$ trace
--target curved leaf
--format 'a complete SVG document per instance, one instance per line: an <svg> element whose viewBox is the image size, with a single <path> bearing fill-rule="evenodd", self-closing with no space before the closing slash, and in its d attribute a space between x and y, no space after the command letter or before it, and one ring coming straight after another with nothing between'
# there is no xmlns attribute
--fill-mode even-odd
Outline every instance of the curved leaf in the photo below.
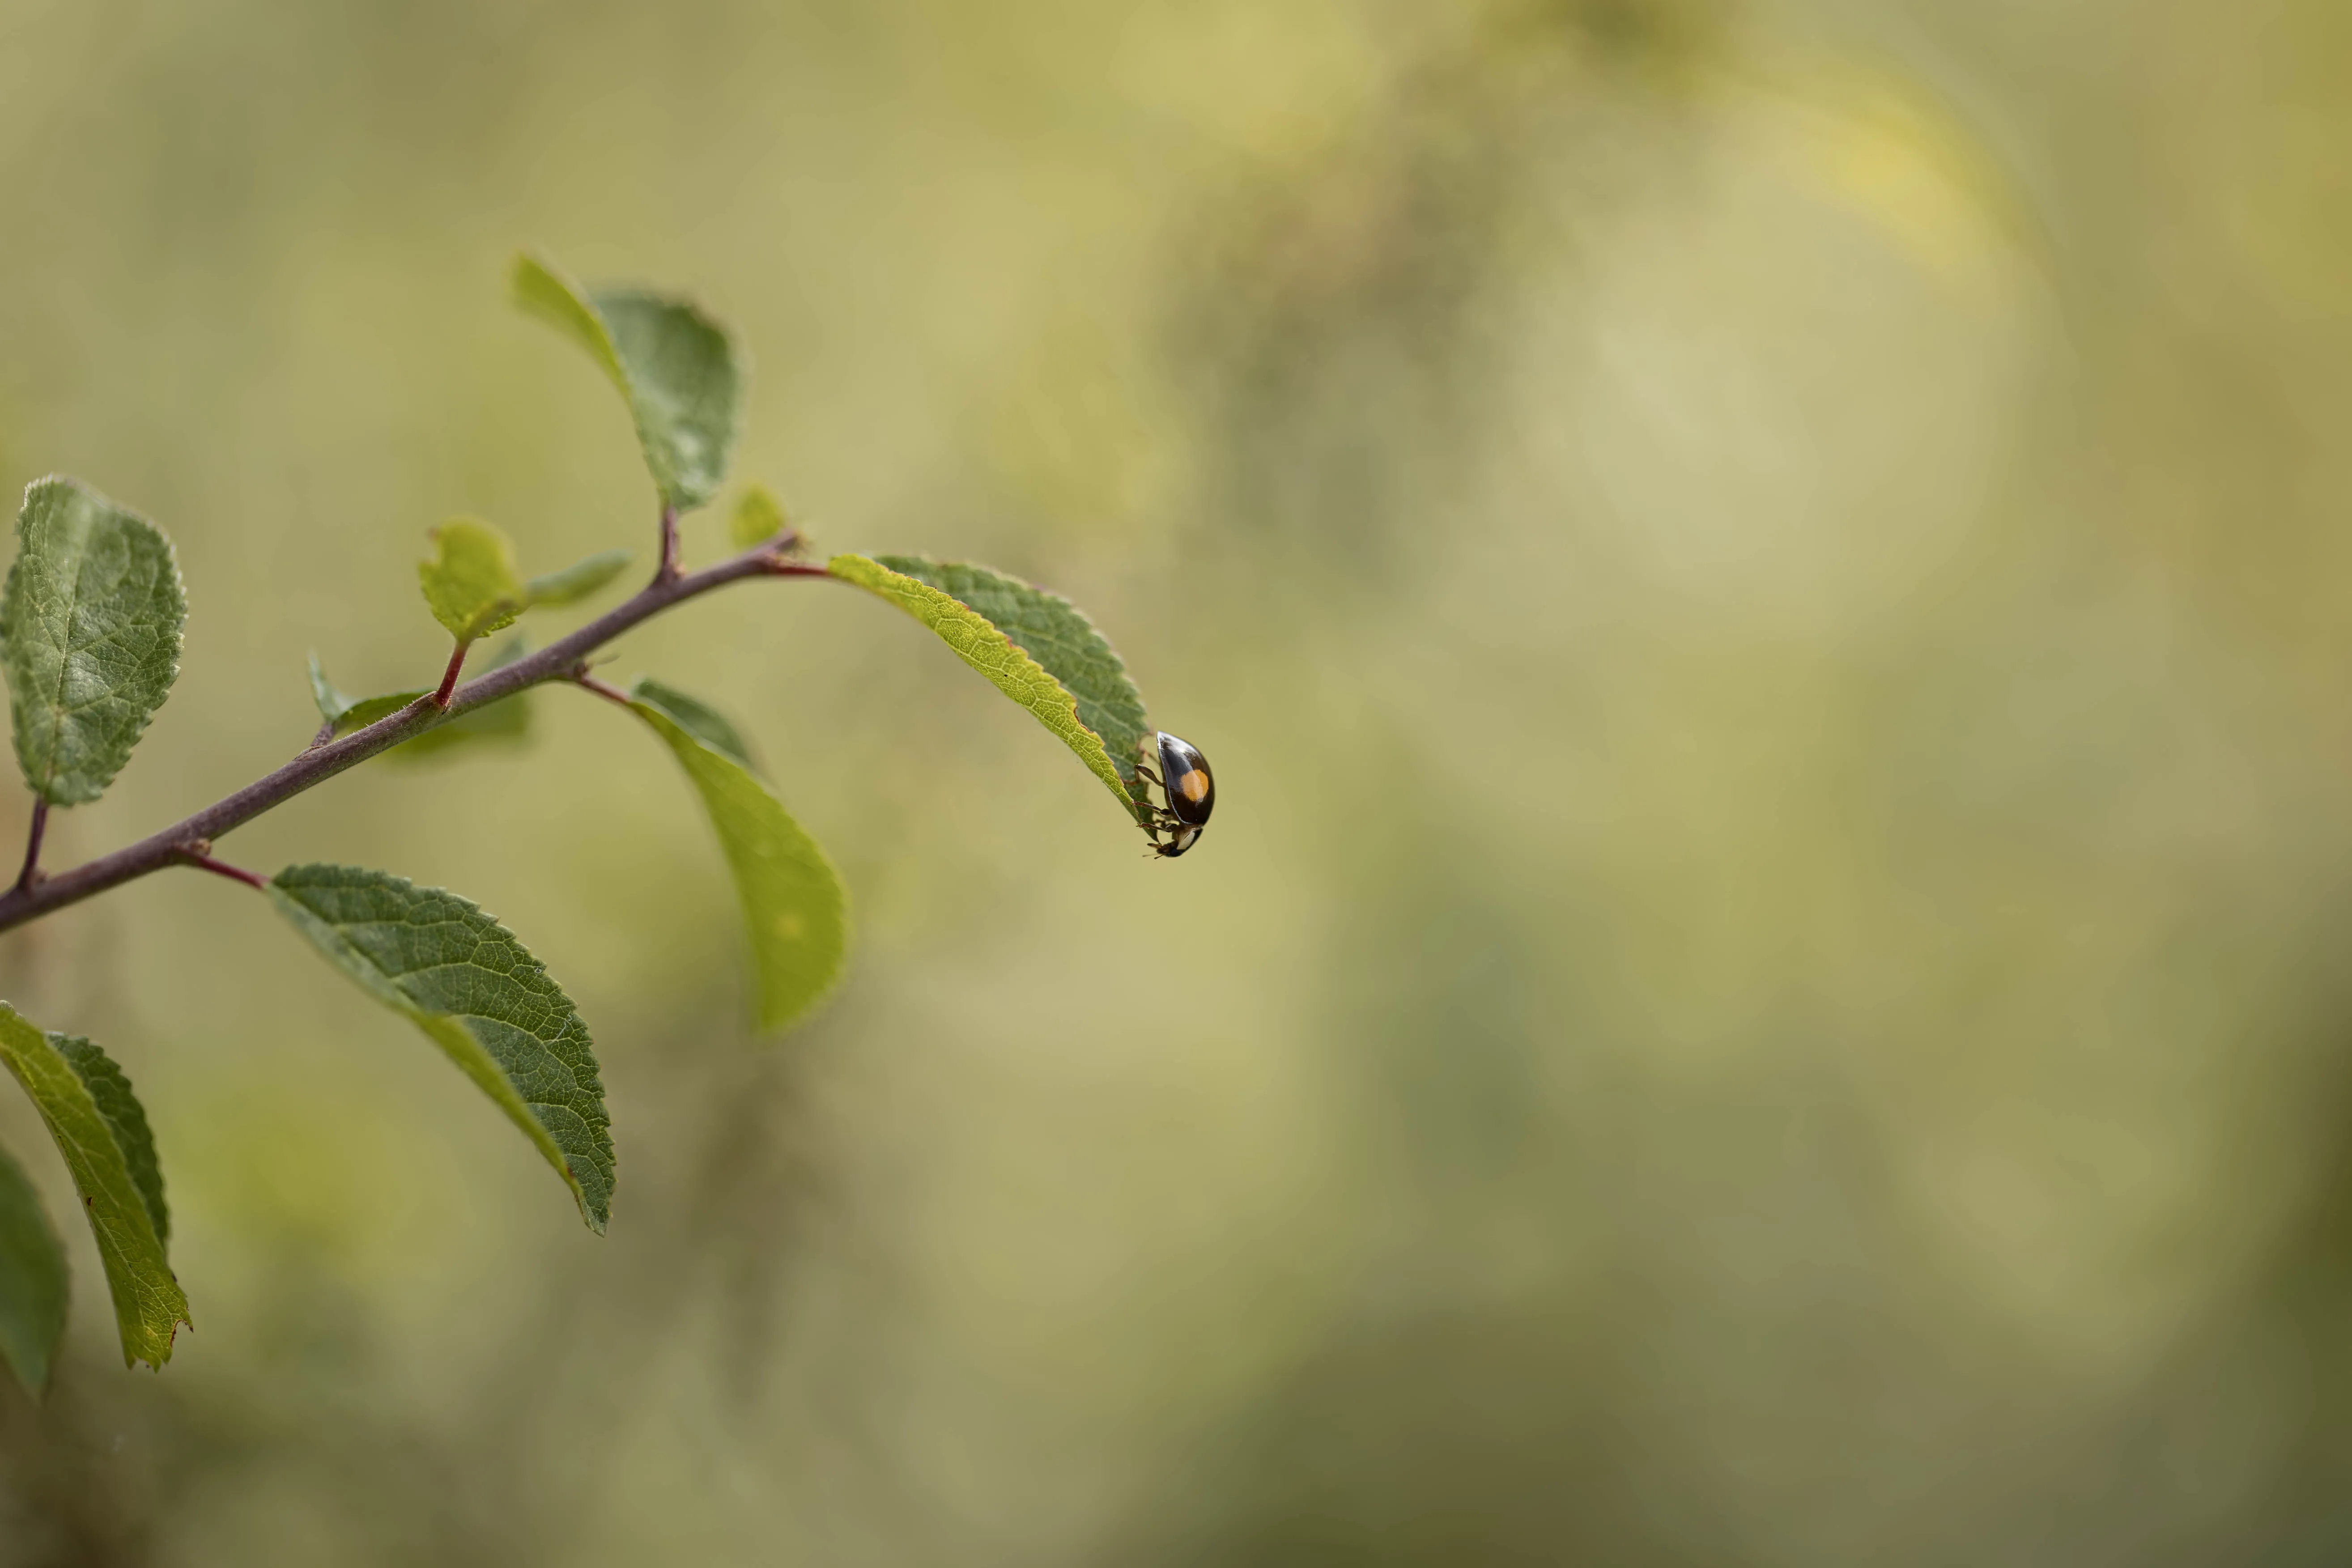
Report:
<svg viewBox="0 0 2352 1568"><path fill-rule="evenodd" d="M622 393L630 408L646 465L666 506L685 512L707 503L722 484L736 437L746 357L728 330L687 300L637 289L584 291L548 263L524 254L512 264L511 285L517 305L551 321L589 352Z"/></svg>
<svg viewBox="0 0 2352 1568"><path fill-rule="evenodd" d="M125 1165L147 1211L158 1241L169 1247L170 1222L160 1163L143 1110L122 1069L87 1038L53 1033L48 1037L82 1080L121 1151Z"/></svg>
<svg viewBox="0 0 2352 1568"><path fill-rule="evenodd" d="M804 1016L830 990L841 969L847 942L846 897L830 860L752 770L740 736L725 719L702 704L654 681L641 679L629 691L630 706L670 748L702 800L735 881L758 981L758 1021L763 1030L781 1031Z"/></svg>
<svg viewBox="0 0 2352 1568"><path fill-rule="evenodd" d="M1118 654L1088 617L1066 598L987 567L967 563L940 563L918 554L877 556L879 564L944 592L992 624L1073 695L1078 721L1099 737L1130 794L1140 795L1134 769L1142 742L1152 733L1140 694Z"/></svg>
<svg viewBox="0 0 2352 1568"><path fill-rule="evenodd" d="M685 693L648 677L640 677L631 688L630 696L657 708L677 725L743 768L756 773L761 772L748 743L730 721L716 710Z"/></svg>
<svg viewBox="0 0 2352 1568"><path fill-rule="evenodd" d="M49 1368L66 1326L68 1289L67 1265L60 1241L30 1180L5 1149L0 1149L0 1356L26 1391L37 1398L46 1387Z"/></svg>
<svg viewBox="0 0 2352 1568"><path fill-rule="evenodd" d="M331 962L375 998L414 1022L516 1123L570 1186L589 1226L600 1234L607 1227L615 1158L591 1036L568 996L511 933L468 900L382 872L330 865L308 865L282 870L266 889L278 910Z"/></svg>
<svg viewBox="0 0 2352 1568"><path fill-rule="evenodd" d="M12 703L16 751L28 787L53 805L68 805L97 800L124 764L177 677L185 615L184 592L171 543L152 523L71 479L52 476L28 487L17 523L18 555L0 593L0 642Z"/></svg>
<svg viewBox="0 0 2352 1568"><path fill-rule="evenodd" d="M832 557L827 571L898 605L938 634L956 654L1065 742L1139 822L1144 809L1130 795L1126 779L1107 750L1103 736L1080 721L1077 697L987 617L939 587L862 555L845 554Z"/></svg>
<svg viewBox="0 0 2352 1568"><path fill-rule="evenodd" d="M5 1004L0 1004L0 1056L36 1104L68 1165L82 1200L105 1267L126 1359L159 1367L170 1358L177 1327L190 1322L187 1301L167 1263L161 1181L144 1116L120 1070L87 1040L43 1032Z"/></svg>

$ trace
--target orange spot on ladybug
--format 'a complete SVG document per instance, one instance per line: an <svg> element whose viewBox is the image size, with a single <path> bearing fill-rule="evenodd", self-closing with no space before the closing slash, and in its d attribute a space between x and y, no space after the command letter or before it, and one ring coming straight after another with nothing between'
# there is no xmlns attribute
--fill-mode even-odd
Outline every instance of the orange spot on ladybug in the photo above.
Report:
<svg viewBox="0 0 2352 1568"><path fill-rule="evenodd" d="M1204 772L1196 770L1184 773L1177 783L1178 791L1188 800L1197 804L1206 797L1210 789L1210 779Z"/></svg>

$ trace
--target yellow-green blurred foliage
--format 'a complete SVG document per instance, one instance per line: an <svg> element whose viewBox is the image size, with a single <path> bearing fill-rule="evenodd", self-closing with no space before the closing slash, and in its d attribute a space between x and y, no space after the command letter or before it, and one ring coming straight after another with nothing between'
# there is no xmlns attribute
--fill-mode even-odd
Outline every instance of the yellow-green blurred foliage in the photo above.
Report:
<svg viewBox="0 0 2352 1568"><path fill-rule="evenodd" d="M613 394L575 351L502 302L504 258L542 244L579 275L688 288L742 328L758 364L739 474L772 482L824 545L979 558L1066 591L1111 631L1162 723L1208 750L1225 798L1198 852L1159 865L1060 749L901 616L819 584L744 587L642 630L618 657L731 708L853 886L862 944L835 1005L778 1049L750 1040L730 895L687 792L656 746L588 698L543 692L534 751L345 776L227 841L241 863L343 859L460 889L507 920L569 985L598 1035L622 1164L611 1237L593 1238L532 1152L456 1073L225 882L177 873L131 887L0 943L0 994L107 1044L141 1087L165 1160L196 1328L162 1377L121 1371L83 1235L69 1357L46 1408L0 1389L0 1563L313 1564L2312 1564L2352 1549L2352 13L2338 1L1922 0L670 0L664 5L50 0L0 14L0 484L65 469L156 517L178 540L194 607L179 689L112 795L52 827L53 864L118 845L268 769L308 738L307 649L354 691L429 680L444 649L411 574L427 525L468 511L509 528L532 570L650 537L651 496ZM20 1104L0 1118L68 1220L74 1202Z"/></svg>

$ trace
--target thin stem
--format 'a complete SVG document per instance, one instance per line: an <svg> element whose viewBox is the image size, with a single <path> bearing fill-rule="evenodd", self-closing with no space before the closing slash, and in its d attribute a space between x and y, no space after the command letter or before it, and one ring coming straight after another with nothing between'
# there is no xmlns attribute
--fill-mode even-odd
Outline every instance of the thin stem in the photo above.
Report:
<svg viewBox="0 0 2352 1568"><path fill-rule="evenodd" d="M674 605L733 583L762 576L829 576L823 568L782 561L765 544L702 571L654 584L600 618L531 654L454 688L445 709L426 696L365 727L306 750L274 772L151 837L37 883L0 894L0 931L11 929L180 861L184 846L213 840L354 765L470 710L551 679L568 679L588 656L631 628Z"/></svg>
<svg viewBox="0 0 2352 1568"><path fill-rule="evenodd" d="M583 667L573 673L571 679L578 686L624 708L633 708L633 703L627 693L593 676Z"/></svg>
<svg viewBox="0 0 2352 1568"><path fill-rule="evenodd" d="M49 804L46 796L36 796L31 816L27 844L22 868L14 889L17 891L30 890L39 879L38 864L44 839Z"/></svg>
<svg viewBox="0 0 2352 1568"><path fill-rule="evenodd" d="M207 853L209 845L193 844L178 846L175 858L180 862L244 884L257 889L266 889L269 881L259 875L217 859Z"/></svg>
<svg viewBox="0 0 2352 1568"><path fill-rule="evenodd" d="M660 584L676 580L680 575L680 542L678 526L678 513L676 508L666 504L662 510L660 521L660 559L655 582Z"/></svg>
<svg viewBox="0 0 2352 1568"><path fill-rule="evenodd" d="M451 697L461 673L470 645L468 641L461 637L457 640L441 682L431 700L436 708L446 710L450 706Z"/></svg>

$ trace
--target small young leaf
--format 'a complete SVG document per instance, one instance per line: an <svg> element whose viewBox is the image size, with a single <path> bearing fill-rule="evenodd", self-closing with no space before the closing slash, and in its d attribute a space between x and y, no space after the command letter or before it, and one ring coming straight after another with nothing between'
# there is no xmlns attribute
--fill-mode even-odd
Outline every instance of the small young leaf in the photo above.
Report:
<svg viewBox="0 0 2352 1568"><path fill-rule="evenodd" d="M471 751L483 744L512 744L528 741L531 731L531 710L529 698L521 692L468 711L400 743L383 754L387 761L403 765L441 758L455 751Z"/></svg>
<svg viewBox="0 0 2352 1568"><path fill-rule="evenodd" d="M427 604L440 624L460 641L470 641L510 625L527 606L526 592L515 563L511 544L501 531L477 520L458 518L429 531L436 553L418 565L420 582Z"/></svg>
<svg viewBox="0 0 2352 1568"><path fill-rule="evenodd" d="M383 755L390 761L412 762L441 755L451 750L481 742L513 742L527 739L530 731L530 707L528 693L519 692L483 707L475 709L400 743ZM406 708L428 693L423 688L363 699L352 699L334 687L313 653L310 665L314 696L337 738L365 727ZM500 647L483 668L485 674L514 662L527 651L526 641L520 633Z"/></svg>
<svg viewBox="0 0 2352 1568"><path fill-rule="evenodd" d="M788 518L780 501L763 487L755 484L747 488L738 500L730 521L730 542L738 550L747 550L765 542L783 531L788 525Z"/></svg>
<svg viewBox="0 0 2352 1568"><path fill-rule="evenodd" d="M562 605L580 601L604 587L626 568L634 557L633 552L623 548L594 554L560 571L533 577L524 584L524 597L529 605Z"/></svg>
<svg viewBox="0 0 2352 1568"><path fill-rule="evenodd" d="M126 1359L159 1367L170 1358L177 1327L189 1322L187 1302L168 1264L161 1180L143 1114L121 1071L88 1041L41 1031L6 1005L0 1003L0 1056L30 1096L61 1152L80 1194L107 1274Z"/></svg>
<svg viewBox="0 0 2352 1568"><path fill-rule="evenodd" d="M29 1179L5 1149L0 1149L0 1356L29 1394L38 1398L46 1387L49 1368L66 1326L68 1287L67 1266L61 1244Z"/></svg>
<svg viewBox="0 0 2352 1568"><path fill-rule="evenodd" d="M707 504L723 481L736 432L747 358L726 329L686 300L634 289L583 291L547 263L524 254L512 264L512 289L517 305L549 321L585 348L613 381L629 405L646 465L666 506L682 512Z"/></svg>
<svg viewBox="0 0 2352 1568"><path fill-rule="evenodd" d="M322 721L338 726L338 733L345 729L339 721L357 705L357 701L335 687L327 676L314 649L309 656L308 667L312 693Z"/></svg>
<svg viewBox="0 0 2352 1568"><path fill-rule="evenodd" d="M570 998L511 933L469 900L385 873L327 864L288 868L267 889L275 907L310 942L371 995L406 1017L442 1049L526 1134L572 1190L586 1223L600 1235L607 1228L615 1161L592 1039Z"/></svg>
<svg viewBox="0 0 2352 1568"><path fill-rule="evenodd" d="M369 726L409 706L421 698L430 694L427 689L416 689L350 701L333 721L335 733L338 737Z"/></svg>
<svg viewBox="0 0 2352 1568"><path fill-rule="evenodd" d="M878 563L943 591L989 621L1055 678L1075 698L1079 722L1097 735L1131 793L1140 795L1134 769L1140 743L1152 733L1140 695L1119 657L1094 624L1067 599L984 566L961 563L940 563L922 556L877 556Z"/></svg>
<svg viewBox="0 0 2352 1568"><path fill-rule="evenodd" d="M177 677L185 615L184 593L172 546L155 525L71 479L49 477L28 487L18 521L19 553L0 593L0 642L13 708L15 747L27 786L54 805L69 805L97 800L124 764Z"/></svg>
<svg viewBox="0 0 2352 1568"><path fill-rule="evenodd" d="M830 988L840 972L847 941L846 901L843 885L825 854L785 810L773 791L752 772L740 738L730 724L706 706L656 682L640 679L629 692L631 707L670 748L699 795L733 876L753 957L759 993L758 1021L763 1030L781 1031L808 1013Z"/></svg>
<svg viewBox="0 0 2352 1568"><path fill-rule="evenodd" d="M1133 798L1120 770L1107 750L1103 737L1078 719L1078 698L990 620L947 592L876 561L854 553L833 556L826 568L834 575L864 588L894 604L932 629L956 654L1059 737L1113 793L1125 809L1140 822L1144 808Z"/></svg>

